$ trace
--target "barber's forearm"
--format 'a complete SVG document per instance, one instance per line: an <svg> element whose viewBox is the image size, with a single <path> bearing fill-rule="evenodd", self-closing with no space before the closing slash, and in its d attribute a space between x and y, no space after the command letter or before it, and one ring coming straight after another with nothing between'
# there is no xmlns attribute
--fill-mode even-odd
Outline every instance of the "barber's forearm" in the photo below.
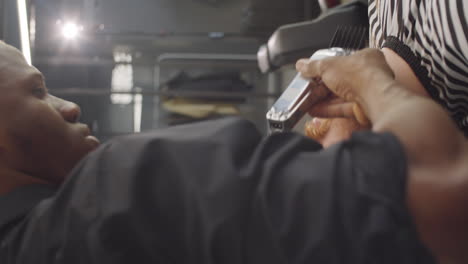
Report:
<svg viewBox="0 0 468 264"><path fill-rule="evenodd" d="M377 132L390 132L397 136L405 150L408 162L408 177L407 198L408 206L424 243L431 249L436 257L443 263L466 263L468 256L465 249L468 248L468 233L466 205L468 201L467 189L468 185L468 171L466 161L468 149L464 137L446 112L431 99L419 96L400 87L398 83L394 83L389 86L369 93L363 96L364 107L373 123L373 130Z"/></svg>
<svg viewBox="0 0 468 264"><path fill-rule="evenodd" d="M467 146L463 136L444 110L427 98L418 98L408 102L402 106L400 115L401 125L396 125L394 132L400 139L407 153L408 159L408 170L407 203L420 234L421 238L439 260L449 260L441 263L467 263L468 259L467 249L468 245L468 214L466 210L468 202L467 190L468 185L467 154Z"/></svg>
<svg viewBox="0 0 468 264"><path fill-rule="evenodd" d="M396 82L390 82L385 85L374 89L368 89L367 94L362 95L362 103L365 110L373 124L373 130L377 132L382 132L386 131L394 133L400 140L404 146L410 162L415 162L419 164L432 161L435 159L440 160L444 157L453 157L460 154L464 140L465 139L449 116L442 108L430 99L415 94L409 91Z"/></svg>

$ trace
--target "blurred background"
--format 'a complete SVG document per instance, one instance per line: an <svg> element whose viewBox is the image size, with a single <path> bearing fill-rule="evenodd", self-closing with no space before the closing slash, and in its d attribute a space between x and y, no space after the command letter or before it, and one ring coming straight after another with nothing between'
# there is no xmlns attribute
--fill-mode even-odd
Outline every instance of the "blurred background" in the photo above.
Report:
<svg viewBox="0 0 468 264"><path fill-rule="evenodd" d="M76 102L82 109L81 121L89 125L95 135L103 141L118 135L145 131L168 126L231 115L240 115L254 122L260 131L267 133L265 114L295 73L292 63L282 65L273 71L260 72L257 54L261 46L266 43L278 27L282 25L313 20L328 9L347 1L329 0L126 0L0 0L0 38L23 50L34 66L44 73L51 94ZM321 38L312 35L307 38Z"/></svg>

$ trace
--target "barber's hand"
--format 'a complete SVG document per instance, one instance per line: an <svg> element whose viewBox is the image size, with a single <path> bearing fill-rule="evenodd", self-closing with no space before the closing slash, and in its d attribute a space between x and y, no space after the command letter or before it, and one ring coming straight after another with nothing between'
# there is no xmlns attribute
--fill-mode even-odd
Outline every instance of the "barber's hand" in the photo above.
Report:
<svg viewBox="0 0 468 264"><path fill-rule="evenodd" d="M361 130L369 130L371 126L360 125L355 119L351 118L314 118L305 124L305 135L315 140L321 144L325 148L350 138L353 132Z"/></svg>
<svg viewBox="0 0 468 264"><path fill-rule="evenodd" d="M297 62L296 67L303 77L311 79L321 80L337 97L329 101L318 104L312 108L310 112L313 116L326 117L355 117L359 123L366 123L365 115L359 106L361 106L366 109L366 100L372 100L372 89L379 87L384 87L394 82L394 73L388 65L382 52L376 49L366 49L349 56L341 57L332 57L321 60L315 61L307 59L302 59Z"/></svg>
<svg viewBox="0 0 468 264"><path fill-rule="evenodd" d="M298 71L306 78L319 80L325 84L336 96L313 106L309 111L310 115L316 117L312 121L307 123L305 127L305 131L306 135L318 141L325 147L327 147L350 137L353 131L368 129L370 128L370 122L365 113L360 106L360 102L364 102L363 98L370 98L365 94L375 87L380 87L386 83L393 81L394 77L393 72L387 64L383 55L379 50L371 49L367 49L346 57L333 57L318 61L313 61L306 59L298 61L297 66Z"/></svg>

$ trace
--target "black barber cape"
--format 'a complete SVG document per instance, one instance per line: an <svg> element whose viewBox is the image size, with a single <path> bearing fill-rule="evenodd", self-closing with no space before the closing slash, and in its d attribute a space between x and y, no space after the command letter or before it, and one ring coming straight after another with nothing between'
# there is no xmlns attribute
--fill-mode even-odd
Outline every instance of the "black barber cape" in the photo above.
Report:
<svg viewBox="0 0 468 264"><path fill-rule="evenodd" d="M405 157L399 142L391 134L358 133L350 140L323 151L318 143L299 135L288 133L262 138L251 123L235 118L175 127L150 133L119 138L103 145L84 159L73 171L65 183L50 199L39 200L49 193L40 186L30 186L0 199L2 224L0 258L0 264L20 264L84 263L88 264L151 263L175 264L188 263L212 264L245 263L265 264L294 263L320 264L355 263L397 264L434 263L419 241L405 206ZM31 202L19 203L22 195ZM29 211L34 197L36 206ZM11 211L16 205L21 208Z"/></svg>

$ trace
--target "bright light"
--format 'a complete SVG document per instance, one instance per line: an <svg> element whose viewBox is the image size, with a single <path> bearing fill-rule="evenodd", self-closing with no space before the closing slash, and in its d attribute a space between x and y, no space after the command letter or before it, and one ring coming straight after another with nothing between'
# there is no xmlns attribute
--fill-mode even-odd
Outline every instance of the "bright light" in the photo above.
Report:
<svg viewBox="0 0 468 264"><path fill-rule="evenodd" d="M31 57L31 52L29 35L28 20L26 2L26 0L17 0L17 7L19 20L20 30L21 49L25 58L27 62L30 66L32 62Z"/></svg>
<svg viewBox="0 0 468 264"><path fill-rule="evenodd" d="M74 23L69 22L69 23L64 24L62 28L62 32L63 36L67 39L73 39L77 38L79 34L82 29L83 28Z"/></svg>
<svg viewBox="0 0 468 264"><path fill-rule="evenodd" d="M135 94L133 99L134 101L134 131L135 133L139 133L141 132L141 128L142 110L142 106L143 96L140 92L139 94ZM137 88L137 89L135 90L140 91L142 90Z"/></svg>
<svg viewBox="0 0 468 264"><path fill-rule="evenodd" d="M134 86L133 75L132 54L127 52L122 52L114 51L114 60L116 64L112 72L111 90L114 92L124 92L120 94L116 93L111 95L111 100L113 104L127 105L132 103L133 97L131 94L125 94L125 92L131 92Z"/></svg>

